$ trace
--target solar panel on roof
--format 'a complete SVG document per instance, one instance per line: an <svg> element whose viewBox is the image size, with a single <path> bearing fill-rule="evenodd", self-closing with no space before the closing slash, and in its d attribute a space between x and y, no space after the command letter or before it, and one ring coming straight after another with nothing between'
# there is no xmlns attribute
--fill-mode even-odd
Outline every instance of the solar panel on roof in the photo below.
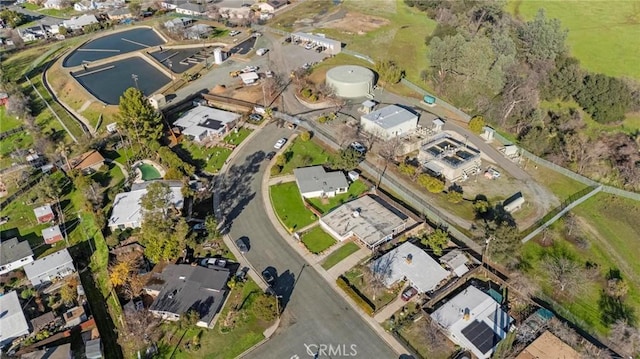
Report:
<svg viewBox="0 0 640 359"><path fill-rule="evenodd" d="M468 326L461 331L464 336L480 351L485 354L494 348L498 344L501 339L485 322L480 322L476 320Z"/></svg>

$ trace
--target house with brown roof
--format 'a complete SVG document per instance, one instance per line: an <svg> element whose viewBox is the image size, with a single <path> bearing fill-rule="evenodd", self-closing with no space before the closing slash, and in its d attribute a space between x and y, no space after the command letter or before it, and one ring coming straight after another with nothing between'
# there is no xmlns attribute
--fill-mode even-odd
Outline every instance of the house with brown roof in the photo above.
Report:
<svg viewBox="0 0 640 359"><path fill-rule="evenodd" d="M84 308L80 305L69 310L64 314L65 326L67 328L75 327L88 319L87 318Z"/></svg>
<svg viewBox="0 0 640 359"><path fill-rule="evenodd" d="M42 235L45 243L48 244L53 244L64 239L63 235L59 226L60 225L56 225L51 227L47 228L42 231Z"/></svg>
<svg viewBox="0 0 640 359"><path fill-rule="evenodd" d="M520 353L515 359L578 359L581 357L578 352L549 331L546 331L535 340Z"/></svg>
<svg viewBox="0 0 640 359"><path fill-rule="evenodd" d="M46 223L51 221L54 220L55 216L53 211L50 205L45 205L40 207L34 208L34 214L39 224Z"/></svg>
<svg viewBox="0 0 640 359"><path fill-rule="evenodd" d="M79 170L86 174L89 174L98 171L104 163L104 158L99 152L95 150L91 150L69 160L69 164L72 170Z"/></svg>

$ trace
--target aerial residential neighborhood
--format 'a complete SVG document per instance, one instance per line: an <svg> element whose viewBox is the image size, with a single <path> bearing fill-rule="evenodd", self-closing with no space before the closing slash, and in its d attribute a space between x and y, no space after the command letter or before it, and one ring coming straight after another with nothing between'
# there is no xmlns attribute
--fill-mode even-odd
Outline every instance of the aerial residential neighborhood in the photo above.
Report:
<svg viewBox="0 0 640 359"><path fill-rule="evenodd" d="M46 358L335 358L494 359L640 358L640 226L640 41L636 2L589 1L253 0L186 1L7 0L0 2L0 357L29 359Z"/></svg>

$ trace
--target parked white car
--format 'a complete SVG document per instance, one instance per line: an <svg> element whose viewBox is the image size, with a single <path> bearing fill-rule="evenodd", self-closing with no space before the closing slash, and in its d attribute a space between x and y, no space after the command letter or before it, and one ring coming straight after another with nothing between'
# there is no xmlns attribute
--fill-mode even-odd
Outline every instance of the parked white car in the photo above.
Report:
<svg viewBox="0 0 640 359"><path fill-rule="evenodd" d="M277 149L281 149L287 141L287 139L285 138L281 138L275 143L274 148Z"/></svg>
<svg viewBox="0 0 640 359"><path fill-rule="evenodd" d="M257 50L256 53L258 56L262 56L266 54L269 50L266 48L261 48Z"/></svg>

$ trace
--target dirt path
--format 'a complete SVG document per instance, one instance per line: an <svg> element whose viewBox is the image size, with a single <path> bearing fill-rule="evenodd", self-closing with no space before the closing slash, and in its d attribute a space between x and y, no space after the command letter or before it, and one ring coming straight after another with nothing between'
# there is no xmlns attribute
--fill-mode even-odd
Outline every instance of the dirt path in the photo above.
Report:
<svg viewBox="0 0 640 359"><path fill-rule="evenodd" d="M618 265L620 270L626 275L625 279L633 282L635 286L640 287L640 279L634 272L633 268L630 267L622 256L608 242L587 220L579 216L576 216L580 225L591 238L596 240L600 244L602 245L606 252L614 261Z"/></svg>

